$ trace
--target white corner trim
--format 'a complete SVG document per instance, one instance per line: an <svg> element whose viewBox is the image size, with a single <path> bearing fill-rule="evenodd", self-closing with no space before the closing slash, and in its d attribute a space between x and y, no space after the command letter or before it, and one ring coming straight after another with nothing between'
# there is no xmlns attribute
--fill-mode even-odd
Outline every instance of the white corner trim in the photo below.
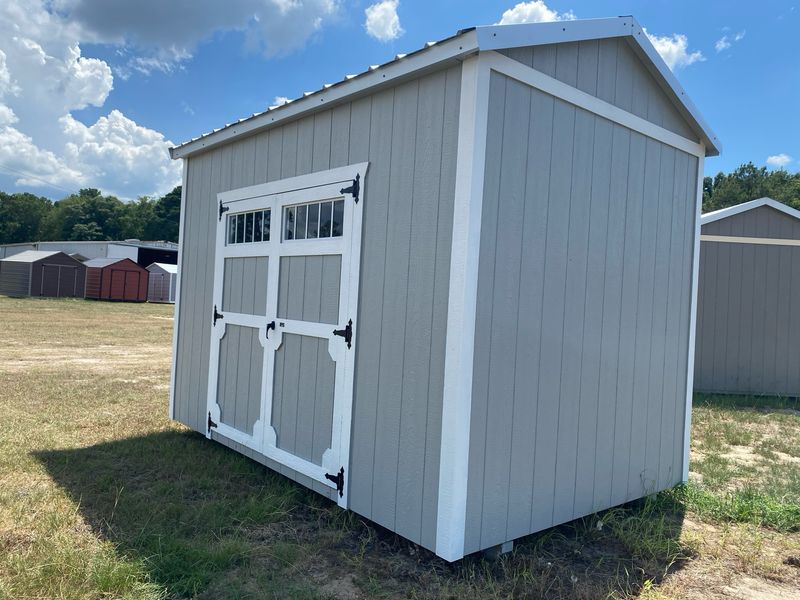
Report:
<svg viewBox="0 0 800 600"><path fill-rule="evenodd" d="M450 562L464 557L472 382L480 239L489 96L489 71L485 54L465 59L462 69L456 175L445 360L436 543L436 554Z"/></svg>
<svg viewBox="0 0 800 600"><path fill-rule="evenodd" d="M700 236L701 241L708 242L744 244L784 246L800 246L800 239L772 238L751 237L743 236L711 235L704 234Z"/></svg>
<svg viewBox="0 0 800 600"><path fill-rule="evenodd" d="M701 144L683 137L636 115L560 81L526 65L496 52L486 52L487 62L492 70L514 79L564 101L653 139L690 154L699 157L705 156L705 147Z"/></svg>
<svg viewBox="0 0 800 600"><path fill-rule="evenodd" d="M181 263L183 257L187 192L188 166L188 159L183 159L182 172L182 184L180 208L178 249L177 258L177 276L173 315L173 331L171 377L170 381L169 402L168 414L170 419L175 420L175 389L177 366L178 329L179 321L180 297L181 275L183 269Z"/></svg>
<svg viewBox="0 0 800 600"><path fill-rule="evenodd" d="M787 205L767 197L763 197L746 202L707 213L702 216L701 220L702 224L710 223L742 213L763 206L767 206L790 216L796 219L800 220L800 211L792 208Z"/></svg>
<svg viewBox="0 0 800 600"><path fill-rule="evenodd" d="M697 184L695 218L691 287L690 296L690 325L688 345L687 375L686 380L686 400L683 442L683 459L682 482L688 481L689 467L689 458L691 435L691 424L694 370L696 337L698 287L699 271L701 216L703 191L704 165L704 156L699 156L697 167Z"/></svg>

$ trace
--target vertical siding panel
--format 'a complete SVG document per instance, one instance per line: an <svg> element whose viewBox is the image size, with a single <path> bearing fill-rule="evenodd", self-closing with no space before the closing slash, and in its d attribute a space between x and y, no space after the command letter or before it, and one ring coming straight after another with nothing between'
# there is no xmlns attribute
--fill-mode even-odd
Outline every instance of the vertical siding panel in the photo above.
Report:
<svg viewBox="0 0 800 600"><path fill-rule="evenodd" d="M366 180L364 205L361 274L361 286L359 300L359 324L356 344L357 358L355 374L352 446L351 450L352 476L349 486L349 499L352 510L371 517L373 513L373 484L382 482L391 475L377 471L375 461L378 398L381 391L377 376L380 363L381 329L383 310L384 265L386 250L384 242L388 225L389 177L393 131L392 122L394 103L394 90L389 90L373 97L371 104L362 102L352 105L350 161L354 162L354 155L359 151L351 145L356 138L355 130L363 131L363 120L371 121L369 129L370 169Z"/></svg>
<svg viewBox="0 0 800 600"><path fill-rule="evenodd" d="M282 145L281 154L282 152L280 178L287 178L297 175L297 167L298 133L299 125L297 121L289 124L282 128Z"/></svg>
<svg viewBox="0 0 800 600"><path fill-rule="evenodd" d="M757 392L764 389L765 382L763 364L765 349L765 316L767 309L766 287L768 282L767 273L769 262L768 247L759 245L754 248L754 283L753 287L754 297L751 316L752 321L751 325L752 329L751 348L749 365L750 371L750 391Z"/></svg>
<svg viewBox="0 0 800 600"><path fill-rule="evenodd" d="M466 552L477 550L481 544L485 470L485 462L488 451L487 426L490 387L489 363L491 331L492 291L494 287L495 265L494 261L496 250L499 194L507 85L505 76L493 73L490 78L486 157L481 225L476 311L483 318L476 318L470 432L469 467L467 488L467 508L466 519L470 526L466 530Z"/></svg>
<svg viewBox="0 0 800 600"><path fill-rule="evenodd" d="M334 108L331 112L329 160L330 169L348 165L350 123L351 119L351 106L349 103Z"/></svg>
<svg viewBox="0 0 800 600"><path fill-rule="evenodd" d="M793 248L788 247L781 247L779 253L777 292L777 304L776 313L777 329L775 341L775 377L777 390L784 390L786 394L791 395L790 390L795 387L790 382L788 365L792 361L790 347L789 329L790 315L792 311L791 298L791 261ZM779 236L786 239L793 238L792 223L783 223L779 230Z"/></svg>
<svg viewBox="0 0 800 600"><path fill-rule="evenodd" d="M556 64L555 77L561 81L577 88L578 66L578 42L570 43L560 44L556 46Z"/></svg>
<svg viewBox="0 0 800 600"><path fill-rule="evenodd" d="M532 47L533 53L533 68L534 68L552 77L555 77L556 71L556 45L546 45L542 46L536 46Z"/></svg>
<svg viewBox="0 0 800 600"><path fill-rule="evenodd" d="M322 300L319 319L324 323L338 324L339 314L339 305L341 270L341 255L323 256L322 263L322 269L320 293Z"/></svg>
<svg viewBox="0 0 800 600"><path fill-rule="evenodd" d="M578 42L578 61L577 88L592 95L596 95L597 91L599 64L599 44L598 39Z"/></svg>
<svg viewBox="0 0 800 600"><path fill-rule="evenodd" d="M403 373L405 368L402 343L405 331L405 308L408 298L411 216L413 204L413 185L419 81L414 81L396 88L395 96L390 183L390 200L388 208L388 227L386 233L386 252L379 371L378 419L376 438L382 442L375 447L375 471L386 473L387 477L382 481L378 477L373 483L373 517L379 524L396 527L398 474L403 393Z"/></svg>
<svg viewBox="0 0 800 600"><path fill-rule="evenodd" d="M616 56L616 77L614 99L615 105L629 112L632 112L633 100L633 80L632 71L629 64L630 58L630 53L626 51L627 42L616 39L614 42L617 49Z"/></svg>
<svg viewBox="0 0 800 600"><path fill-rule="evenodd" d="M554 104L553 98L535 90L531 90L530 124L527 133L527 163L524 170L527 174L525 192L520 279L517 353L514 368L514 409L511 433L511 479L509 487L510 501L506 539L510 540L530 532L534 477L533 462L536 446L536 411L540 401L536 393L539 383L540 344L542 329L542 302L547 226L547 207Z"/></svg>
<svg viewBox="0 0 800 600"><path fill-rule="evenodd" d="M416 128L417 132L414 163L410 234L410 252L408 274L409 293L405 308L404 367L402 386L402 407L400 417L400 444L397 468L398 473L396 526L398 534L420 540L422 523L423 480L426 446L422 442L426 437L427 414L429 391L434 277L438 212L438 200L446 71L420 79ZM407 444L404 440L419 440L420 443Z"/></svg>
<svg viewBox="0 0 800 600"><path fill-rule="evenodd" d="M268 132L262 132L255 137L256 141L254 171L254 184L264 183L268 181L269 134Z"/></svg>
<svg viewBox="0 0 800 600"><path fill-rule="evenodd" d="M490 292L492 309L489 323L490 329L488 338L476 338L476 343L488 346L489 372L487 398L492 407L486 415L487 454L484 477L482 526L481 540L483 545L506 542L509 485L512 475L510 468L512 443L513 417L515 398L515 364L507 358L515 356L517 349L517 325L519 309L522 227L524 217L525 177L519 175L526 171L531 88L508 78L506 82L505 113L503 122L502 147L499 157L501 174L494 202L497 211L496 240L496 252L493 258L494 284Z"/></svg>
<svg viewBox="0 0 800 600"><path fill-rule="evenodd" d="M281 179L282 161L283 155L282 151L283 143L283 128L270 130L268 141L267 168L267 173L268 181L274 181Z"/></svg>
<svg viewBox="0 0 800 600"><path fill-rule="evenodd" d="M622 287L620 307L619 354L619 368L616 381L617 391L612 477L612 503L620 503L629 499L629 472L632 449L631 437L633 405L640 397L634 395L636 348L635 340L639 298L639 263L641 250L646 142L646 138L637 133L629 132L628 184L625 210L626 214L624 232L624 252L622 268Z"/></svg>
<svg viewBox="0 0 800 600"><path fill-rule="evenodd" d="M458 112L460 96L461 72L459 67L448 69L445 86L438 198L438 212L436 238L429 388L426 422L424 480L423 490L421 543L428 548L435 548L437 524L439 469L442 423L442 405L446 332L449 290L450 254L451 245L455 180L455 157L457 153L458 131Z"/></svg>
<svg viewBox="0 0 800 600"><path fill-rule="evenodd" d="M601 99L610 103L614 103L616 92L617 68L617 55L619 40L612 38L597 41L599 45L598 54L598 72L596 96Z"/></svg>
<svg viewBox="0 0 800 600"><path fill-rule="evenodd" d="M604 302L604 288L606 269L606 244L608 228L612 158L614 152L611 121L594 118L594 137L589 204L585 209L589 216L589 229L587 255L586 286L583 316L583 344L581 350L581 361L576 470L573 515L589 514L593 511L595 486L599 484L595 479L595 452L598 438L610 437L613 429L613 414L600 414L598 410L600 367Z"/></svg>
<svg viewBox="0 0 800 600"><path fill-rule="evenodd" d="M667 320L667 300L669 292L669 265L671 257L671 235L674 185L675 177L675 150L662 145L659 186L655 192L657 201L657 222L655 232L655 263L653 287L652 328L650 345L649 388L647 397L646 440L645 464L647 471L647 483L657 490L659 481L659 465L661 438L664 434L664 422L663 418L664 404L664 370L666 350L665 343Z"/></svg>
<svg viewBox="0 0 800 600"><path fill-rule="evenodd" d="M533 54L534 50L532 46L528 46L526 47L512 48L500 51L507 56L527 66L532 67L533 65Z"/></svg>
<svg viewBox="0 0 800 600"><path fill-rule="evenodd" d="M335 385L335 366L328 352L328 340L318 340L316 351L316 384L313 421L314 425L313 436L312 456L315 464L321 464L323 453L331 446L333 411L333 392Z"/></svg>
<svg viewBox="0 0 800 600"><path fill-rule="evenodd" d="M330 110L316 115L313 120L314 129L313 134L312 161L311 171L315 172L330 168L331 152L332 118L332 114Z"/></svg>
<svg viewBox="0 0 800 600"><path fill-rule="evenodd" d="M319 339L300 335L300 349L298 367L298 380L297 411L295 435L295 442L296 454L308 460L313 460L314 429L315 423L315 404L318 386L323 383L318 381L318 355Z"/></svg>
<svg viewBox="0 0 800 600"><path fill-rule="evenodd" d="M254 328L250 328L250 341L251 345L250 352L250 384L248 394L248 403L246 415L246 426L245 431L252 435L254 425L260 416L261 394L261 388L264 356L263 352L263 348L258 338L258 330Z"/></svg>
<svg viewBox="0 0 800 600"><path fill-rule="evenodd" d="M297 145L296 158L295 175L302 175L312 172L314 145L315 147L315 116L309 116L298 121Z"/></svg>
<svg viewBox="0 0 800 600"><path fill-rule="evenodd" d="M633 404L631 427L631 455L629 479L629 496L635 497L643 492L649 493L655 485L646 460L647 434L650 381L649 365L651 357L651 338L653 327L653 319L656 255L654 241L658 224L658 191L660 179L661 145L650 139L646 140L645 175L645 187L642 218L642 244L639 256L639 300L637 310L635 345Z"/></svg>
<svg viewBox="0 0 800 600"><path fill-rule="evenodd" d="M586 294L587 254L591 184L591 173L594 133L594 117L582 110L577 110L575 121L572 180L569 204L569 225L567 258L566 292L563 327L563 341L560 370L561 380L558 413L558 437L556 453L556 472L553 519L562 522L572 517L574 505L579 413L580 381L583 366L581 360L584 337L584 314Z"/></svg>
<svg viewBox="0 0 800 600"><path fill-rule="evenodd" d="M625 236L628 219L626 212L626 202L628 191L630 132L617 125L612 125L612 134L608 215L604 267L601 337L599 362L597 439L594 454L594 487L592 509L613 505L612 497L613 491L614 448L619 417L617 375L620 370L620 341L624 262L626 253Z"/></svg>
<svg viewBox="0 0 800 600"><path fill-rule="evenodd" d="M575 108L556 100L553 117L553 131L558 133L552 138L550 181L548 196L547 238L545 254L545 269L540 356L537 415L536 420L536 451L535 455L532 521L532 530L540 530L553 523L553 493L556 477L556 458L554 450L557 444L559 394L561 362L564 342L563 330L567 263L567 239L570 219L569 204L563 200L569 197L572 177L573 138L575 127Z"/></svg>
<svg viewBox="0 0 800 600"><path fill-rule="evenodd" d="M737 368L738 378L737 384L742 391L748 392L753 390L750 377L753 336L753 309L755 297L755 292L752 286L743 286L741 290L740 319L742 334L739 343L739 351ZM742 245L742 281L755 281L755 248L750 245Z"/></svg>

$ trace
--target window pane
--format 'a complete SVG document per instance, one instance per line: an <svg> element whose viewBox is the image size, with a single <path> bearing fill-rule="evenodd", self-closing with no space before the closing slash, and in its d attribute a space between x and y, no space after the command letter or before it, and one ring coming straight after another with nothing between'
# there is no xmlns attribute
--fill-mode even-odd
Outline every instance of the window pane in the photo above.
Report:
<svg viewBox="0 0 800 600"><path fill-rule="evenodd" d="M236 215L229 215L227 219L228 227L228 244L235 244L236 232L235 221L236 223Z"/></svg>
<svg viewBox="0 0 800 600"><path fill-rule="evenodd" d="M288 207L285 212L286 216L285 221L285 232L284 239L290 240L294 238L294 207Z"/></svg>
<svg viewBox="0 0 800 600"><path fill-rule="evenodd" d="M263 220L263 241L270 241L270 230L271 210L265 210L263 214L264 215Z"/></svg>
<svg viewBox="0 0 800 600"><path fill-rule="evenodd" d="M236 243L242 243L244 239L244 227L245 223L244 214L238 214L237 217L237 226Z"/></svg>
<svg viewBox="0 0 800 600"><path fill-rule="evenodd" d="M331 236L332 202L326 202L321 204L320 209L320 216L319 237L322 238Z"/></svg>
<svg viewBox="0 0 800 600"><path fill-rule="evenodd" d="M251 212L245 215L245 242L249 243L253 241L253 228L254 214Z"/></svg>
<svg viewBox="0 0 800 600"><path fill-rule="evenodd" d="M319 203L308 205L307 228L307 238L318 238L319 211Z"/></svg>
<svg viewBox="0 0 800 600"><path fill-rule="evenodd" d="M305 239L306 235L306 222L307 206L304 205L296 207L295 239Z"/></svg>
<svg viewBox="0 0 800 600"><path fill-rule="evenodd" d="M262 241L262 211L258 211L254 213L253 242L258 242Z"/></svg>
<svg viewBox="0 0 800 600"><path fill-rule="evenodd" d="M333 214L332 235L334 237L339 237L343 235L343 218L344 200L338 200L334 202Z"/></svg>

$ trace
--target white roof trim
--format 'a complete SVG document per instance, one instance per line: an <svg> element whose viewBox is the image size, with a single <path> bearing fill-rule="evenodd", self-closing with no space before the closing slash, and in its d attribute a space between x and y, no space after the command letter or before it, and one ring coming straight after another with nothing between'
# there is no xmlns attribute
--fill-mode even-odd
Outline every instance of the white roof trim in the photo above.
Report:
<svg viewBox="0 0 800 600"><path fill-rule="evenodd" d="M337 83L327 84L317 91L304 94L299 98L215 130L170 149L172 159L182 158L240 136L258 131L352 96L395 82L416 73L453 61L460 60L475 52L517 47L620 37L635 39L635 45L649 70L657 79L666 93L673 95L673 102L697 133L709 156L719 155L721 145L671 71L652 45L641 27L633 17L622 17L541 23L484 26L461 31L454 36L438 42L430 42L417 51L407 54L398 54L395 59L377 67L373 65L359 75L348 75Z"/></svg>
<svg viewBox="0 0 800 600"><path fill-rule="evenodd" d="M763 206L767 206L779 211L796 219L800 220L800 211L799 211L773 199L767 197L763 197L733 206L707 213L701 216L701 224L706 224L733 216Z"/></svg>

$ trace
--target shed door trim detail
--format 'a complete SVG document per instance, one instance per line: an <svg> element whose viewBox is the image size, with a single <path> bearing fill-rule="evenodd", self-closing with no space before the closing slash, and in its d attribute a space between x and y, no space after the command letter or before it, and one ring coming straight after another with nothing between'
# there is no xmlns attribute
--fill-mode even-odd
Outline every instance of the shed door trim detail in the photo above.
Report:
<svg viewBox="0 0 800 600"><path fill-rule="evenodd" d="M208 438L214 432L250 448L279 463L340 492L339 506L348 507L347 477L341 487L327 475L349 470L350 438L355 357L345 340L335 332L348 328L355 334L359 282L363 202L355 202L354 194L342 186L366 175L368 162L218 194L218 199L227 210L217 222L213 301L221 316L212 327L209 358L208 411L213 427L209 427ZM278 423L283 424L280 409L296 401L293 410L299 410L299 388L287 387L276 371L279 350L284 361L288 352L295 352L299 341L311 345L321 343L333 371L323 383L321 398L330 391L333 405L322 401L330 411L330 447L324 442L322 455L311 456L292 446L292 432L287 428L288 442L282 444L273 413L277 399ZM288 287L289 268L298 261L317 260L325 264L340 262L335 271L323 267L321 277L339 288L332 297L326 288L318 288L336 312L323 315L298 314L298 305L281 294ZM286 219L295 214L291 207L330 203L330 228L336 223L340 235L294 239L287 235ZM235 380L233 396L239 404L241 379L238 373L230 375L231 365L239 364L242 357L248 357L247 380L243 386L248 399L245 420L236 427L223 421L221 381ZM261 241L237 243L229 243L229 220L232 216L270 210L271 215L269 237L265 234ZM244 260L256 265L254 280L248 281L244 269L235 285L231 285L230 264ZM222 380L222 341L230 330L236 342L225 341L226 371ZM250 300L247 305L230 290L247 285ZM325 361L323 356L315 353L314 365ZM292 351L287 344L287 339L295 345ZM227 388L224 402L230 402ZM320 228L323 211L319 208Z"/></svg>

